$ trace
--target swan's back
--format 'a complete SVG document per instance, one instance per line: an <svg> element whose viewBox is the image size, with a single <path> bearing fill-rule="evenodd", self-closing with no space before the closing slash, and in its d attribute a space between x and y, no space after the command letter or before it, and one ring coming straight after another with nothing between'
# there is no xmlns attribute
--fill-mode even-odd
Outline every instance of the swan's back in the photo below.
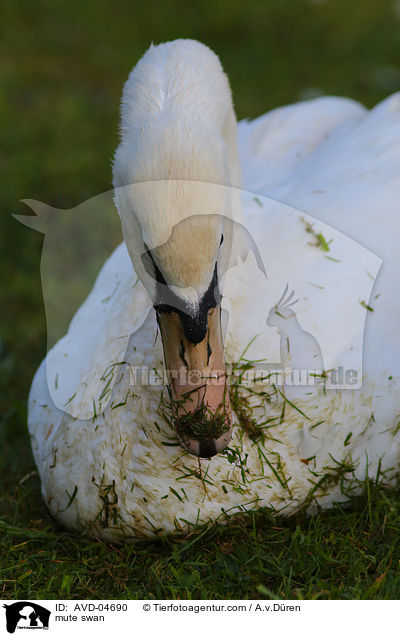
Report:
<svg viewBox="0 0 400 636"><path fill-rule="evenodd" d="M399 376L400 339L398 333L398 320L400 301L397 288L400 236L398 205L400 190L400 92L388 98L369 111L355 101L336 97L324 97L276 109L251 122L240 122L239 127L239 147L244 169L243 179L245 189L282 201L325 222L359 243L383 260L383 265L376 281L372 300L373 312L369 312L364 338L364 368L376 378L385 368L388 376Z"/></svg>

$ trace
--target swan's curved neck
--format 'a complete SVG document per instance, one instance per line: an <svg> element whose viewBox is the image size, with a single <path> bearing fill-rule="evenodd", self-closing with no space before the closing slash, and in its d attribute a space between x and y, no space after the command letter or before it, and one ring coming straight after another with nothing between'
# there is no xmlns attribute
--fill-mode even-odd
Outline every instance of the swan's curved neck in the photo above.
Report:
<svg viewBox="0 0 400 636"><path fill-rule="evenodd" d="M220 320L220 298L218 276L223 263L228 261L231 241L228 219L238 219L238 196L232 192L232 187L240 187L240 171L237 147L237 129L229 85L218 59L208 48L195 42L182 40L150 49L134 69L124 89L122 104L121 143L116 153L114 164L115 199L121 218L125 240L135 269L151 295L157 314L162 334L167 367L174 372L192 370L201 378L191 386L178 380L171 383L173 397L179 404L177 415L182 415L182 408L192 412L204 407L213 419L221 408L225 415L218 419L220 426L206 427L208 432L215 429L216 437L208 440L203 449L220 451L229 439L231 426L229 400L227 400ZM185 436L181 429L180 442L191 452L202 455L202 445L189 434ZM211 372L224 378L216 389L207 375ZM192 398L186 397L189 388Z"/></svg>

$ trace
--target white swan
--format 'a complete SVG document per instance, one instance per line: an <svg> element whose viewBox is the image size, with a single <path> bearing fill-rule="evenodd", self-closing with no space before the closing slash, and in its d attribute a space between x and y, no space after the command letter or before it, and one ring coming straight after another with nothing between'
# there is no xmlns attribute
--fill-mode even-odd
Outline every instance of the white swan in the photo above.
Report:
<svg viewBox="0 0 400 636"><path fill-rule="evenodd" d="M230 89L217 57L205 46L187 39L151 47L133 70L125 86L122 105L121 143L114 162L114 183L125 239L103 266L93 290L76 315L67 334L47 356L47 366L56 359L62 380L64 360L75 361L65 374L68 385L87 387L75 400L75 411L59 407L44 359L35 377L29 399L29 427L44 498L52 514L63 524L111 540L185 530L210 519L226 520L235 511L267 506L288 513L306 503L318 502L323 507L345 498L355 479L378 473L391 481L399 468L400 366L400 299L397 287L400 229L397 206L400 199L400 95L394 95L369 112L352 100L328 97L280 108L251 122L241 122L237 131L244 189L239 206L240 170ZM304 392L298 402L289 399L283 387L269 380L230 389L231 405L225 385L225 364L237 361L250 342L245 358L279 362L280 335L266 320L288 283L300 301L292 308L314 348L321 346L325 369L354 364L364 352L362 388ZM179 402L174 418L203 405L221 417L209 426L206 438L182 426L178 431L182 449L166 415L168 400L159 408L163 387L156 383L133 386L127 365L110 366L110 362L127 361L133 368L162 369L164 358L171 371L208 366L208 371L218 370L220 381L195 380L195 398L190 401L185 380L171 381L172 397ZM101 409L96 412L97 380L115 380ZM243 225L255 243L237 259L236 246L243 247ZM223 356L219 315L222 281L225 334ZM92 418L78 418L93 401L96 409ZM201 462L192 453L211 456L230 442L227 450ZM369 301L372 280L379 268L379 257L383 263ZM163 341L157 336L155 304ZM105 373L110 368L119 370L115 377Z"/></svg>

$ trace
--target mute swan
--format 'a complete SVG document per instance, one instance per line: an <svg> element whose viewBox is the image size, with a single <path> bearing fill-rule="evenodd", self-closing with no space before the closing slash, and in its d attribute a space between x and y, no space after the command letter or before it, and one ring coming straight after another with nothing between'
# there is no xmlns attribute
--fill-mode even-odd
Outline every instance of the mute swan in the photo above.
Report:
<svg viewBox="0 0 400 636"><path fill-rule="evenodd" d="M267 506L287 514L306 504L325 506L344 500L357 479L378 473L390 482L399 469L400 368L400 299L397 290L400 236L397 203L400 198L400 94L390 97L371 111L345 98L325 97L277 109L253 121L236 124L229 85L216 55L198 41L178 40L150 48L134 68L123 90L121 140L114 162L115 200L121 219L125 240L106 262L89 297L77 313L66 336L51 350L37 372L30 391L28 425L45 501L54 517L65 525L110 540L152 536L176 530L186 531L210 519L226 520L233 512ZM280 340L274 307L288 284L300 302L291 307L299 332L316 350L323 378L339 356L341 365L363 351L362 386L324 390L321 382L292 401L284 386L266 381L235 383L228 393L225 365L233 363L241 381L251 365L245 360L267 358L267 364L279 361ZM50 359L58 360L60 378L64 360L75 360L66 375L68 382L84 383L87 390L77 406L96 402L88 387L95 377L107 381L111 361L122 361L106 406L91 417L79 417L80 411L60 407L53 384L48 381ZM193 427L178 426L178 435L170 425L165 388L158 383L132 382L128 368L162 369L164 360L170 372L207 367L210 376L194 380L194 400L185 380L169 380L173 402L178 404L171 418L180 421L205 406L198 428L209 426L208 433L195 435ZM245 228L256 244L241 258L233 258L237 229ZM96 346L90 337L93 332L102 334ZM383 263L369 299L374 279L381 259ZM216 368L219 382L209 380Z"/></svg>

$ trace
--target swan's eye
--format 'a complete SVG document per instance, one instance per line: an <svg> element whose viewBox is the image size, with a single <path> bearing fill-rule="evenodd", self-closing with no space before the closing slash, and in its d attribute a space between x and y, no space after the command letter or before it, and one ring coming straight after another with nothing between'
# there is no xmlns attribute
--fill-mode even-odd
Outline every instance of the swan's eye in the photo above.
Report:
<svg viewBox="0 0 400 636"><path fill-rule="evenodd" d="M220 246L221 246L224 240L224 236L222 233L220 241Z"/></svg>
<svg viewBox="0 0 400 636"><path fill-rule="evenodd" d="M152 255L151 251L144 242L144 246L147 251L141 256L142 262L147 273L154 279L159 283L161 283L166 286L167 284Z"/></svg>

